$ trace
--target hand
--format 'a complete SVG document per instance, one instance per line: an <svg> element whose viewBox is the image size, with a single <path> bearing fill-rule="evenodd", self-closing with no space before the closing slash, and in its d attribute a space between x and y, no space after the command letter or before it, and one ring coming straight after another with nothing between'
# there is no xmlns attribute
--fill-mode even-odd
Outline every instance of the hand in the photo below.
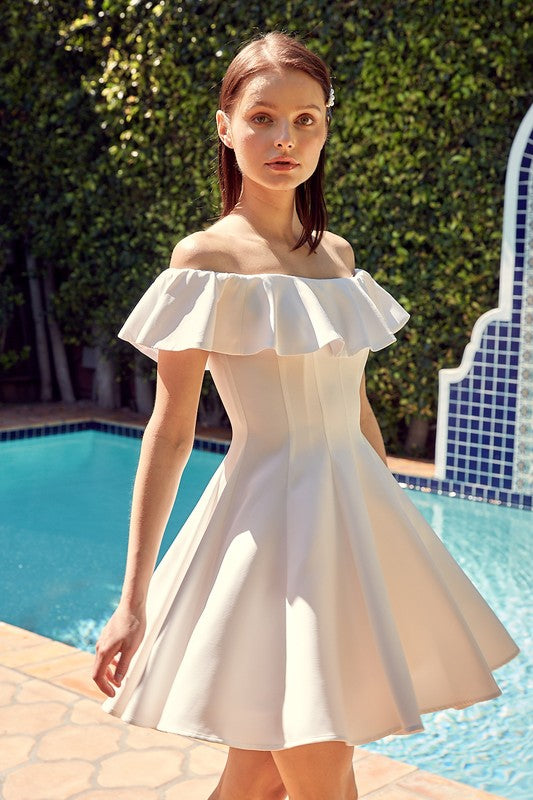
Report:
<svg viewBox="0 0 533 800"><path fill-rule="evenodd" d="M92 676L94 681L103 692L110 697L115 697L115 690L112 684L118 687L127 671L132 658L143 638L146 627L145 609L134 612L119 605L103 629L96 644L96 654ZM111 664L114 668L114 674L111 668Z"/></svg>

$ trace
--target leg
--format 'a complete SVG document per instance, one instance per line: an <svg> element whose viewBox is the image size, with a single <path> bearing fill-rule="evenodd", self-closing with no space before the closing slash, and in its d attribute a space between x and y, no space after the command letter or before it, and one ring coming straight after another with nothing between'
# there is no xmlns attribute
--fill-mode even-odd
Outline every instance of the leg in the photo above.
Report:
<svg viewBox="0 0 533 800"><path fill-rule="evenodd" d="M273 758L291 800L357 800L357 791L352 763L354 748L340 741L332 741L300 746L283 750L272 751Z"/></svg>
<svg viewBox="0 0 533 800"><path fill-rule="evenodd" d="M248 750L230 747L227 762L222 774L218 785L208 800L285 800L287 793L279 772L269 751Z"/></svg>

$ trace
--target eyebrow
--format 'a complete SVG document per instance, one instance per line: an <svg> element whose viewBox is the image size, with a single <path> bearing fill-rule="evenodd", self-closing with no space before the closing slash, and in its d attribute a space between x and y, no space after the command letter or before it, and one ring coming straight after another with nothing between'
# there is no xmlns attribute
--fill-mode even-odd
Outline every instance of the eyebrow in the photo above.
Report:
<svg viewBox="0 0 533 800"><path fill-rule="evenodd" d="M274 109L276 108L276 105L260 99L253 99L250 106L251 108L257 105ZM319 112L323 110L315 104L311 103L306 105L305 105L298 108L297 111L301 111L302 110L311 108L315 109Z"/></svg>

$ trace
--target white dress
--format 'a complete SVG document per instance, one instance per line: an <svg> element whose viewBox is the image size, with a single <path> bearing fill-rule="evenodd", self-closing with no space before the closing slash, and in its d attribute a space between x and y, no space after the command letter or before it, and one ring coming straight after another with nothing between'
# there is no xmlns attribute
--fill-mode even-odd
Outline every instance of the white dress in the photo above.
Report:
<svg viewBox="0 0 533 800"><path fill-rule="evenodd" d="M167 268L155 279L118 334L155 360L158 350L203 349L209 351L208 366L230 419L234 435L228 452L152 577L148 594L146 635L115 698L105 700L103 709L131 723L242 748L274 750L320 741L341 740L351 744L367 743L389 734L422 731L421 713L449 707L463 707L501 694L491 672L515 656L519 648L359 430L359 388L368 353L389 345L410 316L364 269L347 278L315 279L265 273L253 276L204 270Z"/></svg>

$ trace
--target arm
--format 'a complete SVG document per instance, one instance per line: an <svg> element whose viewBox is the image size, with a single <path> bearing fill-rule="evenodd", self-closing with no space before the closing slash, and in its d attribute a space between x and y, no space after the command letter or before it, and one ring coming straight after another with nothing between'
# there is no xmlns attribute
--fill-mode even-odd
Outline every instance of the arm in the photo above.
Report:
<svg viewBox="0 0 533 800"><path fill-rule="evenodd" d="M365 375L363 371L360 388L360 425L362 433L388 467L385 446L379 425L369 402L366 392L366 386ZM330 233L329 235L338 255L352 274L355 268L355 254L350 243L341 237Z"/></svg>
<svg viewBox="0 0 533 800"><path fill-rule="evenodd" d="M143 638L145 629L145 604L149 582L154 569L162 538L176 495L183 470L188 460L193 443L197 410L208 352L192 349L178 352L160 351L159 356L154 410L145 430L134 486L125 574L120 602L118 607L104 628L97 643L93 679L104 693L113 697L115 693L111 681L118 686L127 670L132 657ZM112 661L115 667L114 676L109 668Z"/></svg>
<svg viewBox="0 0 533 800"><path fill-rule="evenodd" d="M199 350L188 350L179 352L159 351L155 406L143 437L140 458L134 486L126 569L121 601L133 609L145 603L147 589L155 564L164 530L174 503L182 473L192 450L198 404L208 352Z"/></svg>
<svg viewBox="0 0 533 800"><path fill-rule="evenodd" d="M366 386L365 375L363 371L360 388L360 425L362 433L388 467L385 446L379 425L369 402L366 392ZM352 247L349 242L339 236L329 234L333 243L337 253L352 274L355 267L355 254Z"/></svg>
<svg viewBox="0 0 533 800"><path fill-rule="evenodd" d="M362 433L376 451L387 467L387 460L385 446L379 425L369 402L366 392L366 386L365 375L363 372L360 389L360 424Z"/></svg>

